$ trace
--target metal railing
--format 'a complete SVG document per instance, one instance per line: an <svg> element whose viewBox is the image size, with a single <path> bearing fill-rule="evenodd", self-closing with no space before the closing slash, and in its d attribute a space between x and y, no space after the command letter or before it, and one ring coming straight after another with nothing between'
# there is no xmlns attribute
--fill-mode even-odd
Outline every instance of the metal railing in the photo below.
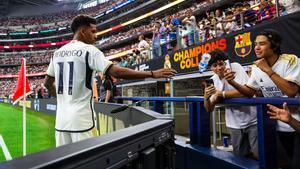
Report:
<svg viewBox="0 0 300 169"><path fill-rule="evenodd" d="M276 137L276 120L271 120L267 113L267 104L281 105L286 101L291 106L300 105L300 99L290 98L237 98L233 99L227 99L222 102L222 105L251 105L256 106L257 112L258 143L259 151L259 168L277 168L277 160ZM204 147L211 147L210 131L210 113L206 112L204 105L204 101L203 97L119 97L118 100L129 100L136 101L145 100L154 102L153 110L157 112L163 113L163 103L167 101L174 102L189 102L189 113L190 125L189 123L190 140L191 144Z"/></svg>

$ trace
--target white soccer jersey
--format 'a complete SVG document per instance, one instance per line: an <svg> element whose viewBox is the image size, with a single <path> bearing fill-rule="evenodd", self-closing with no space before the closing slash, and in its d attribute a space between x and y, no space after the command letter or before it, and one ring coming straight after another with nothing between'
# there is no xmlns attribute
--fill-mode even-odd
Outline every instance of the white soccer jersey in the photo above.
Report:
<svg viewBox="0 0 300 169"><path fill-rule="evenodd" d="M226 107L225 110L225 116L226 126L231 128L238 129L243 129L249 127L249 126L257 124L257 120L256 107L252 106L238 106L240 107L234 106L236 107ZM249 78L244 69L239 63L232 63L230 64L232 71L236 72L235 77L235 81L238 83L242 84L242 85L247 83L247 81ZM220 80L219 76L215 74L215 75L212 76L214 83L215 88L220 91L232 90L236 89L233 87L224 79Z"/></svg>
<svg viewBox="0 0 300 169"><path fill-rule="evenodd" d="M93 78L95 75L95 71L99 71L105 73L112 64L109 60L107 60L102 52L92 45L87 44L73 39L71 42L65 45L56 51L55 51L51 60L46 74L55 78L55 84L57 96L56 130L61 131L72 131L81 132L90 130L95 126L94 119L95 121L93 106L92 92Z"/></svg>
<svg viewBox="0 0 300 169"><path fill-rule="evenodd" d="M261 90L265 98L266 97L287 97L276 85L268 75L256 66L253 66L251 76L248 82L247 81L247 86L253 89L257 90ZM299 64L297 56L290 54L282 54L284 55L280 55L278 59L274 65L272 66L272 70L281 77L300 86L300 64ZM282 122L278 120L277 126L277 130L280 131L294 131L294 129L287 124ZM298 113L291 115L295 118L299 120L300 118L299 111Z"/></svg>
<svg viewBox="0 0 300 169"><path fill-rule="evenodd" d="M188 20L186 26L187 30L190 31L195 30L197 28L197 24L195 16L191 16L190 18L187 17L183 20Z"/></svg>

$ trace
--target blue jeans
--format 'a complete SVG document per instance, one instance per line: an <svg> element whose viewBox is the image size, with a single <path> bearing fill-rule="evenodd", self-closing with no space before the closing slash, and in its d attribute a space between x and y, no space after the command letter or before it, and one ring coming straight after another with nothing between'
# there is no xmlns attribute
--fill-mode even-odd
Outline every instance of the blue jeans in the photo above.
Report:
<svg viewBox="0 0 300 169"><path fill-rule="evenodd" d="M194 41L194 37L195 33L193 29L192 31L188 33L188 46L189 46L193 45L195 40Z"/></svg>
<svg viewBox="0 0 300 169"><path fill-rule="evenodd" d="M161 54L161 50L160 46L153 46L152 50L152 54L153 58L159 57Z"/></svg>

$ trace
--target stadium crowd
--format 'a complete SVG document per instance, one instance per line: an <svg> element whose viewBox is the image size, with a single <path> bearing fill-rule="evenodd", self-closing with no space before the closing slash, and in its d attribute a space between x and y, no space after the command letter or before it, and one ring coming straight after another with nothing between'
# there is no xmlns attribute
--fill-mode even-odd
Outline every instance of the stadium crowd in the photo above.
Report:
<svg viewBox="0 0 300 169"><path fill-rule="evenodd" d="M277 16L275 5L270 2L263 0L258 4L253 0L240 2L226 9L219 9L212 11L207 11L205 15L194 16L192 15L205 6L206 7L211 4L207 1L200 3L194 3L191 7L181 10L174 14L166 16L160 19L156 18L151 21L150 24L137 27L125 32L120 32L117 34L102 38L103 44L100 43L98 47L103 48L107 48L114 43L117 43L133 37L141 35L147 32L152 32L153 36L151 40L147 38L143 39L138 43L133 44L120 48L104 50L105 55L109 56L130 50L131 51L115 61L121 66L128 67L147 61L151 59L165 54L172 50L176 50L197 44L238 30L247 28L272 19ZM33 51L25 54L21 52L17 54L8 52L4 56L0 56L0 65L19 65L22 57L26 57L29 64L44 63L48 63L53 51L37 52ZM62 20L69 20L79 12L65 11L59 14L36 17L33 19L29 17L10 18L9 20L2 20L1 26L12 25L17 25L37 23L41 25L44 23L63 21L59 18L65 18ZM298 11L300 8L299 4L293 5L281 3L280 14L283 15ZM0 75L9 74L17 74L17 67L12 68L0 68ZM29 66L29 73L38 73L46 71L43 65L41 66ZM109 5L102 9L96 9L97 14L100 10L104 11L113 6L124 2L124 0L107 1ZM0 87L3 87L5 81L2 78ZM88 9L90 13L94 14L92 9L97 7L93 7ZM180 42L175 42L180 38Z"/></svg>
<svg viewBox="0 0 300 169"><path fill-rule="evenodd" d="M106 56L118 54L125 51L130 51L123 56L119 57L118 64L123 67L129 67L166 54L170 51L195 45L242 29L246 29L267 21L274 19L278 16L275 5L270 2L264 0L260 0L259 6L253 1L238 2L232 7L225 9L217 9L213 11L207 11L204 16L195 17L194 14L200 7L195 4L192 7L182 10L175 14L167 16L161 19L156 19L146 26L145 25L108 37L102 37L106 40L104 45L100 44L100 47L108 47L114 43L117 43L135 36L139 36L139 42L119 48L104 50ZM255 52L258 58L252 71L249 78L241 65L233 62L229 67L231 68L226 67L227 55L218 49L209 53L212 56L207 66L215 73L212 78L215 83L205 89L205 108L209 111L213 110L213 106L221 100L227 98L241 97L241 95L249 97L255 96L274 97L294 97L299 94L298 78L300 73L299 65L297 56L290 54L282 54L280 47L282 41L278 33L268 30L264 30L257 35L255 42ZM237 155L258 159L257 133L256 110L246 110L252 114L248 116L242 109L231 109L226 111L226 124L230 131L234 153ZM0 65L7 65L0 68L0 75L15 75L18 73L20 61L22 57L26 57L28 61L28 74L46 72L49 60L54 51L45 51L38 53L32 52L24 55L20 53L5 54L5 56L0 57ZM277 128L277 133L283 147L287 154L289 161L296 161L297 156L292 153L298 151L295 139L297 135L293 135L294 130L290 127L284 124L279 124L282 128ZM35 92L31 97L38 98L49 97L43 84L44 76L29 77L31 89ZM16 78L7 78L2 77L0 80L0 97L9 97L15 88L16 82ZM249 135L249 150L244 151L237 146L246 147L240 138ZM283 15L299 10L298 6L293 6L293 9L287 8L279 11ZM152 32L153 35L151 40L142 36L146 32ZM290 73L288 77L295 78L288 80L284 77L286 73ZM10 64L14 66L6 66Z"/></svg>
<svg viewBox="0 0 300 169"><path fill-rule="evenodd" d="M113 8L127 1L128 0L112 0L105 2L96 6L79 10L74 10L62 11L57 13L53 13L33 16L26 16L14 17L4 18L0 19L0 33L6 33L18 31L20 30L19 26L22 26L22 31L37 31L47 29L53 29L65 26L69 26L69 23L76 15L81 14L88 14L95 17L96 16L101 13L108 11ZM130 10L127 7L126 10ZM101 22L101 20L98 21Z"/></svg>
<svg viewBox="0 0 300 169"><path fill-rule="evenodd" d="M0 79L0 85L1 89L0 92L0 98L11 98L12 96L13 91L14 91L16 86L17 80L16 78L3 78L5 79ZM38 76L34 77L27 78L29 79L29 83L32 91L33 91L33 94L29 97L34 98L35 98L38 93L38 90L43 86L44 80L44 76ZM46 93L47 93L46 89L43 97L47 97Z"/></svg>
<svg viewBox="0 0 300 169"><path fill-rule="evenodd" d="M33 52L24 53L20 52L15 52L9 53L9 52L2 56L0 56L0 65L19 65L21 64L21 60L24 56L26 58L27 62L27 64L44 63L49 63L51 57L53 53L53 51L51 50L45 50L47 51Z"/></svg>
<svg viewBox="0 0 300 169"><path fill-rule="evenodd" d="M27 67L27 74L43 73L46 72L48 64L43 64L45 65L27 65L28 69ZM17 75L19 70L20 70L20 67L19 66L15 66L13 67L1 67L0 70L0 75Z"/></svg>
<svg viewBox="0 0 300 169"><path fill-rule="evenodd" d="M155 19L147 26L143 25L139 27L107 37L103 37L103 45L99 44L100 48L104 48L108 46L145 33L146 32L153 32L152 42L148 41L151 45L152 55L149 57L152 58L167 54L171 50L174 48L176 50L190 46L228 34L238 30L251 27L262 22L270 20L276 17L275 5L269 2L262 0L259 6L253 1L248 1L236 3L234 6L223 10L218 9L214 11L210 11L206 13L206 16L202 17L196 17L192 15L200 8L199 4L194 4L190 7L180 11L175 14L167 16L161 19ZM108 51L104 51L107 56L122 52L129 50L139 50L133 47L137 45L128 45L128 46L116 49L111 49ZM202 6L206 6L208 4L202 4ZM180 42L176 42L179 38ZM136 62L129 62L134 64ZM242 26L241 23L245 23Z"/></svg>

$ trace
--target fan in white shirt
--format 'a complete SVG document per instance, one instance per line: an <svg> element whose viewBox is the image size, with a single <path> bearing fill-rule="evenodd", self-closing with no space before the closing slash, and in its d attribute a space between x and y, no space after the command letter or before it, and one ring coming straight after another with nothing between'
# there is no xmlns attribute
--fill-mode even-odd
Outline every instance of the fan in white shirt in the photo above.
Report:
<svg viewBox="0 0 300 169"><path fill-rule="evenodd" d="M278 32L270 29L266 29L258 34L255 41L255 52L258 58L258 59L252 69L252 72L249 80L247 84L245 85L238 84L234 79L235 72L229 70L225 73L225 77L228 82L236 89L245 96L252 97L257 90L261 90L265 98L266 97L294 97L298 95L300 82L300 64L297 56L289 54L281 54L281 38ZM285 152L291 160L295 161L297 159L293 159L293 154L297 154L298 150L294 149L294 145L300 144L295 141L297 134L293 128L287 124L280 121L278 121L277 126L277 132L280 141L284 148L286 152ZM295 119L299 120L300 118L299 112L292 115Z"/></svg>
<svg viewBox="0 0 300 169"><path fill-rule="evenodd" d="M248 157L252 155L253 158L258 158L257 128L256 107L250 106L246 106L238 107L234 106L225 107L225 117L226 125L231 135L231 142L233 146L233 150L234 154L241 156ZM237 63L233 63L227 66L225 60L228 60L227 54L222 51L218 49L213 50L215 51L210 52L211 58L208 64L210 68L215 74L210 78L213 79L214 85L205 88L204 105L207 111L212 111L215 106L222 98L226 98L226 94L231 93L235 89L224 79L224 75L226 67L231 67L231 69L237 72L235 79L238 83L242 84L246 84L249 78L247 74L241 65ZM237 92L236 92L236 95L243 96Z"/></svg>

